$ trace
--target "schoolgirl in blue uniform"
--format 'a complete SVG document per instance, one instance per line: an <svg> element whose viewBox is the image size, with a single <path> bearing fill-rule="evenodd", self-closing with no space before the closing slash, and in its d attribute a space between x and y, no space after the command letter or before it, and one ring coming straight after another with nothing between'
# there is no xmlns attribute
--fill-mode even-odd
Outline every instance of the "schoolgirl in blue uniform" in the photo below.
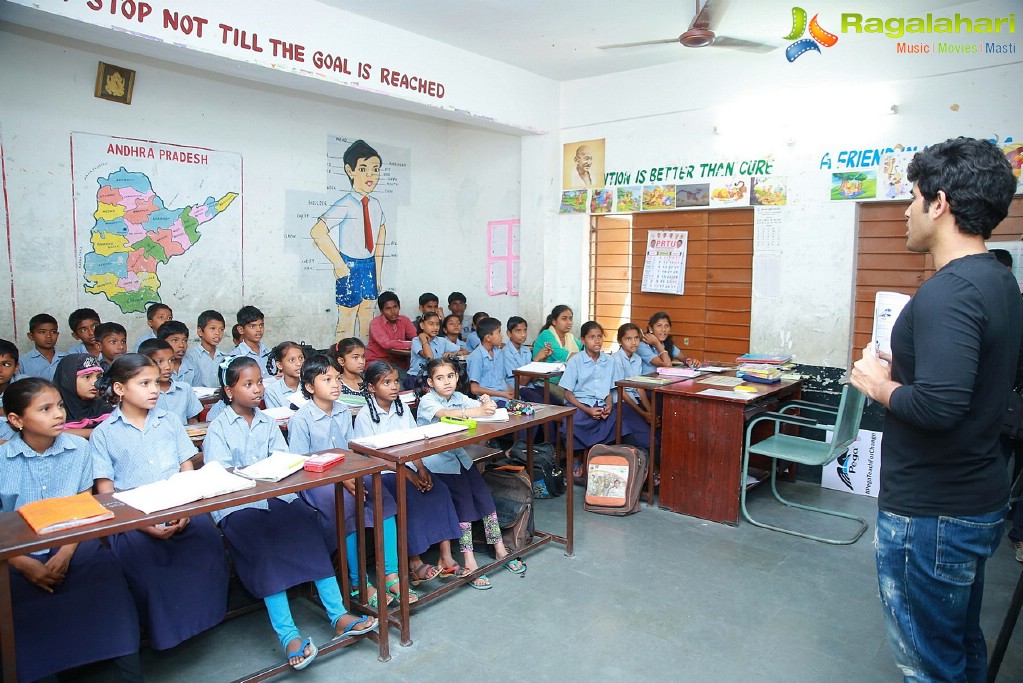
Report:
<svg viewBox="0 0 1023 683"><path fill-rule="evenodd" d="M451 450L428 456L421 461L428 470L447 485L459 520L460 533L460 547L465 565L464 569L454 564L453 558L441 556L443 573L459 576L479 569L474 555L472 537L472 521L482 519L487 543L495 545L496 558L500 560L508 556L499 528L494 500L489 489L463 447ZM427 363L421 378L430 389L419 400L417 421L420 426L439 421L443 417L474 417L494 414L497 405L484 394L479 402L456 390L459 374L453 360L438 358ZM505 568L518 575L526 570L525 564L516 558L505 563ZM484 574L476 578L468 585L481 590L490 589L490 579ZM423 392L426 387L419 384L417 393Z"/></svg>
<svg viewBox="0 0 1023 683"><path fill-rule="evenodd" d="M337 341L332 350L332 356L337 362L342 371L341 382L341 394L351 396L364 396L364 384L362 376L366 366L366 347L360 339L353 337Z"/></svg>
<svg viewBox="0 0 1023 683"><path fill-rule="evenodd" d="M347 405L339 401L341 371L335 360L319 354L308 359L302 367L301 378L302 393L309 400L289 420L289 448L293 453L305 454L336 448L346 449L353 433L351 412ZM389 599L398 593L398 564L395 517L397 509L393 496L385 489L382 501L384 519L379 522L382 527L384 544L385 588ZM337 548L337 531L335 511L335 486L328 485L302 491L299 496L316 511L316 519L323 535L325 544L333 553ZM353 595L357 595L359 579L357 563L357 532L355 486L353 481L347 480L343 483L348 570L353 588ZM371 477L365 477L366 506L364 512L365 527L374 527L378 522L372 513ZM374 590L368 597L370 606L377 606L376 594Z"/></svg>
<svg viewBox="0 0 1023 683"><path fill-rule="evenodd" d="M441 574L441 567L423 562L420 556L436 543L440 543L440 556L449 559L449 566L455 563L451 555L451 540L461 535L458 519L448 488L440 479L433 477L421 460L406 465L410 471L406 473L406 535L409 558L410 581L415 585L435 578ZM400 381L397 367L385 361L375 361L366 368L365 376L367 408L357 414L354 427L355 438L415 427L415 419L399 397ZM397 495L396 476L383 476L383 484L393 497Z"/></svg>
<svg viewBox="0 0 1023 683"><path fill-rule="evenodd" d="M671 320L666 312L657 312L650 317L647 329L643 335L637 351L642 361L642 374L649 374L655 372L658 367L671 367L672 361L680 357L680 351L674 344L671 334Z"/></svg>
<svg viewBox="0 0 1023 683"><path fill-rule="evenodd" d="M300 392L301 378L301 370L306 357L301 346L291 341L286 341L279 344L272 349L271 358L267 363L268 370L277 377L276 381L268 382L264 392L264 403L267 408L284 407L290 405L289 397L296 392Z"/></svg>
<svg viewBox="0 0 1023 683"><path fill-rule="evenodd" d="M640 445L645 446L649 444L649 429L656 426L655 412L647 392L641 389L628 388L624 390L623 421L627 421L632 427L632 437ZM625 323L618 328L617 337L620 348L612 356L615 366L614 381L637 376L642 374L642 361L637 351L641 337L639 328L635 324Z"/></svg>
<svg viewBox="0 0 1023 683"><path fill-rule="evenodd" d="M148 339L140 344L138 353L148 357L155 363L160 372L159 383L160 392L156 406L178 417L183 425L196 423L203 407L190 384L174 379L173 365L175 353L170 343L164 339Z"/></svg>
<svg viewBox="0 0 1023 683"><path fill-rule="evenodd" d="M18 681L33 681L92 662L115 658L123 680L140 681L138 616L128 585L114 557L95 539L9 559L8 567L12 602ZM4 394L3 407L16 434L0 448L0 511L8 512L40 499L74 495L92 489L93 469L89 443L82 438L63 432L65 413L56 387L44 379L32 378L13 383Z"/></svg>
<svg viewBox="0 0 1023 683"><path fill-rule="evenodd" d="M573 430L573 451L584 450L598 443L607 444L615 439L616 416L612 393L615 376L615 365L610 356L601 350L604 338L604 330L596 321L588 321L580 329L583 345L583 352L574 355L568 360L559 385L565 390L566 404L576 408ZM632 434L646 423L636 412L623 413L622 430L623 436ZM573 476L582 476L581 464L573 468ZM646 431L648 442L650 431Z"/></svg>
<svg viewBox="0 0 1023 683"><path fill-rule="evenodd" d="M168 649L221 622L226 614L229 573L221 539L208 515L202 514L108 537L110 547L127 577L142 619L147 624L153 650ZM117 358L100 381L110 397L117 397L118 405L109 419L96 427L90 439L96 488L100 493L124 490L167 479L175 473L192 469L191 458L198 452L177 417L157 407L160 371L155 362L142 354L126 354Z"/></svg>
<svg viewBox="0 0 1023 683"><path fill-rule="evenodd" d="M282 496L229 508L212 513L226 539L236 572L247 591L265 602L271 623L293 668L302 670L312 662L319 650L310 638L302 639L292 616L286 592L289 587L313 581L332 625L339 636L363 634L376 628L377 621L370 616L357 617L346 612L327 548L314 519L314 512L293 493ZM220 367L221 396L227 407L209 426L204 444L204 457L228 467L243 467L256 463L278 450L287 451L288 446L277 423L257 408L264 395L261 367L253 358L242 356L226 358Z"/></svg>

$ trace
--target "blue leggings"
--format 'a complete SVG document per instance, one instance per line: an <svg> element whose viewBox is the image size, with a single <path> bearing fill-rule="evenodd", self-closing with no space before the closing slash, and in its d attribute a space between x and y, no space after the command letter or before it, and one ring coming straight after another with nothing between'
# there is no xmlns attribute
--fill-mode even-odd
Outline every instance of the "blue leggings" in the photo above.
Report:
<svg viewBox="0 0 1023 683"><path fill-rule="evenodd" d="M264 598L272 626L286 651L289 641L301 637L300 632L294 622L288 601L286 591L282 591ZM332 626L336 626L337 622L346 612L336 578L331 576L314 581L319 597L325 608Z"/></svg>
<svg viewBox="0 0 1023 683"><path fill-rule="evenodd" d="M396 538L396 527L395 516L385 518L382 525L384 545L384 560L385 574L396 574L398 570L398 560ZM357 532L352 532L346 536L346 546L349 576L354 587L359 581L357 569L357 554L358 550L357 541Z"/></svg>

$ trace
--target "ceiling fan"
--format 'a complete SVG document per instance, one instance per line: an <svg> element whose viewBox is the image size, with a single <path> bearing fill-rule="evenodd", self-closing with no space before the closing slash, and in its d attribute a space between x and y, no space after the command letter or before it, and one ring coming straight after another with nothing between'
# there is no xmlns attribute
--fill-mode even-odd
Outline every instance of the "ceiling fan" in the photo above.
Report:
<svg viewBox="0 0 1023 683"><path fill-rule="evenodd" d="M689 48L722 47L762 53L773 51L777 46L725 36L718 36L713 29L727 10L727 0L704 0L701 9L701 0L695 0L696 13L688 29L678 37L663 39L599 46L598 49L610 49L627 48L651 45L677 43Z"/></svg>

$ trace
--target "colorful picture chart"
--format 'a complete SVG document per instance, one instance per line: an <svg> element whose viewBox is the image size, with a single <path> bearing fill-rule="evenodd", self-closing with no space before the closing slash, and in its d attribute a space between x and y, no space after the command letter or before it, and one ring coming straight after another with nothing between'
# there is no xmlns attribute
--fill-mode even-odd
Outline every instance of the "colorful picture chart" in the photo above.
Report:
<svg viewBox="0 0 1023 683"><path fill-rule="evenodd" d="M686 257L687 253L688 235L686 231L657 230L648 232L646 255L641 286L641 291L659 293L684 294Z"/></svg>

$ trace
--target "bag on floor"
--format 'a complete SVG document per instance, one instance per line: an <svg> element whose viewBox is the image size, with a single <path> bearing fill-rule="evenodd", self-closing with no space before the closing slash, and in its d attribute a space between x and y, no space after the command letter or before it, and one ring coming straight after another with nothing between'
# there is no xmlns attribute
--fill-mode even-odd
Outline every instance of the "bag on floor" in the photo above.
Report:
<svg viewBox="0 0 1023 683"><path fill-rule="evenodd" d="M515 554L534 540L534 516L532 483L522 467L510 466L502 466L485 470L482 476L490 489L494 499L500 528L505 545L510 553Z"/></svg>
<svg viewBox="0 0 1023 683"><path fill-rule="evenodd" d="M648 455L645 449L626 445L609 445L597 444L589 450L586 460L586 490L583 507L585 511L618 516L622 516L632 514L640 510L640 497L647 477Z"/></svg>
<svg viewBox="0 0 1023 683"><path fill-rule="evenodd" d="M555 461L553 445L548 443L533 443L533 493L535 499L547 499L559 496L565 493L567 487L563 470ZM513 464L525 467L527 461L527 445L525 441L516 441L508 453L508 460Z"/></svg>

